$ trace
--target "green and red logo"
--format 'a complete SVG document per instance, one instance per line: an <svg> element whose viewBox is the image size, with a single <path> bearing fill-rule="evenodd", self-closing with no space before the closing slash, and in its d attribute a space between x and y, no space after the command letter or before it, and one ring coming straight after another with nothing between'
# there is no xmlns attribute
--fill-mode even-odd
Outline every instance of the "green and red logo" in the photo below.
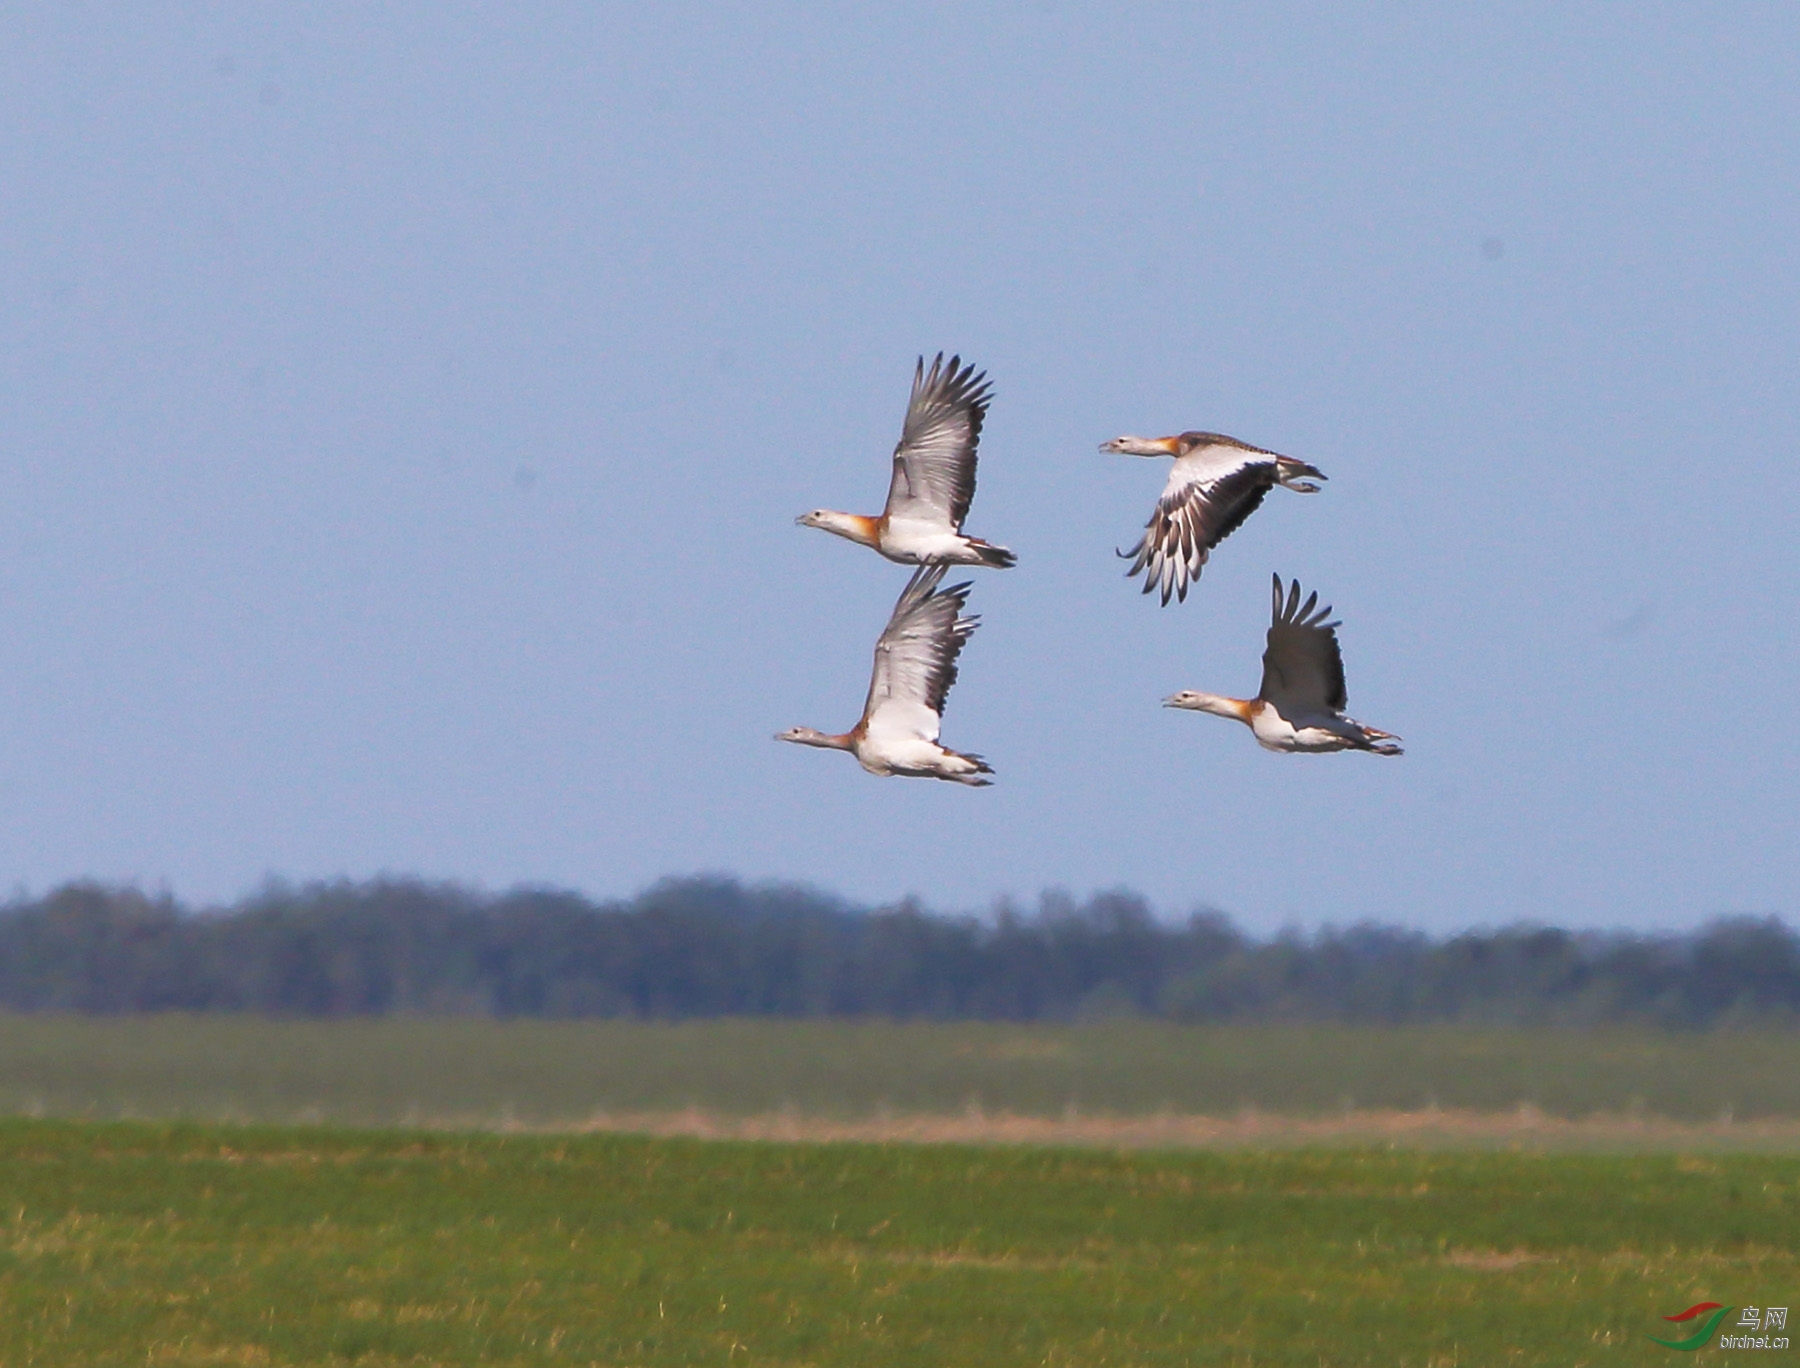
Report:
<svg viewBox="0 0 1800 1368"><path fill-rule="evenodd" d="M1695 1351L1706 1345L1732 1308L1716 1302L1707 1301L1696 1304L1677 1314L1662 1317L1666 1321L1680 1323L1692 1322L1704 1315L1706 1319L1700 1329L1688 1337L1677 1340L1663 1339L1653 1335L1649 1336L1654 1342L1678 1351Z"/></svg>
<svg viewBox="0 0 1800 1368"><path fill-rule="evenodd" d="M1786 1330L1789 1307L1783 1306L1757 1307L1746 1304L1733 1328L1718 1339L1718 1348L1788 1350L1791 1341L1784 1335L1774 1336L1768 1332ZM1701 1321L1699 1328L1692 1335L1679 1339L1665 1339L1650 1335L1653 1342L1678 1351L1694 1351L1706 1346L1727 1316L1736 1308L1711 1301L1698 1303L1679 1313L1663 1317L1666 1321L1683 1324Z"/></svg>

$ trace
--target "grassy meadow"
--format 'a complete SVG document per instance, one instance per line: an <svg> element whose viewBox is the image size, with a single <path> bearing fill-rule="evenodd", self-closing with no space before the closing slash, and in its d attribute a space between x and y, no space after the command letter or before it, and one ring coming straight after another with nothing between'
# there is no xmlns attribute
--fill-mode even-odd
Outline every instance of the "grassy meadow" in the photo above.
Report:
<svg viewBox="0 0 1800 1368"><path fill-rule="evenodd" d="M1180 1027L1128 1021L1066 1027L750 1022L285 1021L172 1015L138 1019L0 1018L0 1365L929 1364L1632 1364L1666 1361L1660 1316L1700 1302L1800 1305L1800 1036ZM1476 1117L1461 1135L1371 1130L1356 1117ZM818 1143L833 1137L1079 1141L1073 1144ZM1566 1125L1508 1132L1493 1119L1527 1113ZM810 1143L685 1138L681 1132L807 1137ZM1193 1128L1202 1117L1239 1117L1234 1132ZM1756 1360L1756 1351L1708 1350L1709 1361Z"/></svg>
<svg viewBox="0 0 1800 1368"><path fill-rule="evenodd" d="M1553 1118L1658 1117L1725 1130L1722 1122L1800 1121L1800 1033L1754 1032L1699 1034L1334 1027L1199 1027L1128 1021L1062 1027L977 1024L709 1021L680 1024L414 1019L298 1020L169 1014L136 1019L0 1015L0 1115L334 1123L351 1125L578 1126L604 1116L669 1114L692 1108L725 1118L765 1115L836 1119L984 1114L1043 1118L1267 1115L1324 1118L1377 1111L1509 1114L1523 1107Z"/></svg>
<svg viewBox="0 0 1800 1368"><path fill-rule="evenodd" d="M614 1135L492 1135L296 1127L7 1120L0 1129L0 1362L19 1365L420 1364L1296 1365L1635 1364L1669 1361L1645 1334L1669 1330L1657 1317L1705 1299L1736 1306L1800 1303L1800 1160L1790 1157L1367 1151L1114 1152L1044 1148L703 1142ZM1712 1350L1707 1362L1761 1361L1757 1354Z"/></svg>

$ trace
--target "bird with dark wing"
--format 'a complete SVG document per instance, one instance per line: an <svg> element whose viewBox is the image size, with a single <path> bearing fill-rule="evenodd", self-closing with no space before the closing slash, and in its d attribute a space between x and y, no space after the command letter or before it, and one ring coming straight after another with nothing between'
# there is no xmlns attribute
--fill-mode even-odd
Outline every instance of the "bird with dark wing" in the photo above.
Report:
<svg viewBox="0 0 1800 1368"><path fill-rule="evenodd" d="M1101 453L1175 457L1169 477L1138 545L1120 556L1133 560L1128 577L1147 571L1143 593L1159 591L1164 607L1172 596L1183 602L1190 583L1198 578L1211 550L1240 526L1276 485L1302 493L1317 493L1325 475L1310 464L1215 433L1192 431L1169 437L1153 438L1122 436L1100 445Z"/></svg>
<svg viewBox="0 0 1800 1368"><path fill-rule="evenodd" d="M1316 591L1301 601L1301 587L1295 581L1286 592L1278 575L1273 577L1271 624L1267 634L1261 687L1256 699L1244 700L1195 691L1178 692L1165 700L1165 706L1206 712L1245 722L1263 747L1282 753L1316 753L1355 749L1382 755L1401 755L1400 737L1359 723L1343 714L1347 699L1342 658L1330 606L1319 607Z"/></svg>

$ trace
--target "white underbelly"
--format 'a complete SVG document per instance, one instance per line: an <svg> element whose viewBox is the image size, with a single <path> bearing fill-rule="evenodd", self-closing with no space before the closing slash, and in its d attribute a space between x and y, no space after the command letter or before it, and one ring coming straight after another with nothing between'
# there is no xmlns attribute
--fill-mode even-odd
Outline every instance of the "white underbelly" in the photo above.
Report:
<svg viewBox="0 0 1800 1368"><path fill-rule="evenodd" d="M882 537L881 550L890 557L922 561L951 557L965 550L967 540L943 524L896 520L889 522Z"/></svg>
<svg viewBox="0 0 1800 1368"><path fill-rule="evenodd" d="M1286 753L1329 752L1348 748L1351 742L1338 731L1311 719L1303 720L1297 725L1283 717L1272 707L1264 707L1258 710L1252 721L1252 729L1259 743L1269 749Z"/></svg>
<svg viewBox="0 0 1800 1368"><path fill-rule="evenodd" d="M889 775L894 773L936 769L942 761L945 752L937 744L918 738L895 738L876 741L866 739L856 752L857 758L864 768L871 773Z"/></svg>

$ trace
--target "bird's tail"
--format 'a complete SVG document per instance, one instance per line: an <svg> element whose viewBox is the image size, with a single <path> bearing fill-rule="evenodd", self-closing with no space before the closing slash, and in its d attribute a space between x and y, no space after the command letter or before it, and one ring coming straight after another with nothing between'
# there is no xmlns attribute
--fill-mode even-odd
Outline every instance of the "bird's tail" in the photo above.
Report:
<svg viewBox="0 0 1800 1368"><path fill-rule="evenodd" d="M1363 738L1369 751L1376 754L1394 756L1404 754L1402 746L1398 744L1402 739L1394 734L1362 725Z"/></svg>
<svg viewBox="0 0 1800 1368"><path fill-rule="evenodd" d="M993 781L983 776L995 773L980 755L948 751L949 755L970 765L972 769L943 776L969 786L990 786Z"/></svg>
<svg viewBox="0 0 1800 1368"><path fill-rule="evenodd" d="M969 547L979 556L981 565L998 569L1012 568L1017 562L1017 557L1010 549L989 543L977 538L968 538Z"/></svg>
<svg viewBox="0 0 1800 1368"><path fill-rule="evenodd" d="M1277 456L1276 461L1278 483L1291 490L1303 493L1319 492L1320 486L1315 482L1328 479L1319 469L1308 463L1284 456Z"/></svg>

